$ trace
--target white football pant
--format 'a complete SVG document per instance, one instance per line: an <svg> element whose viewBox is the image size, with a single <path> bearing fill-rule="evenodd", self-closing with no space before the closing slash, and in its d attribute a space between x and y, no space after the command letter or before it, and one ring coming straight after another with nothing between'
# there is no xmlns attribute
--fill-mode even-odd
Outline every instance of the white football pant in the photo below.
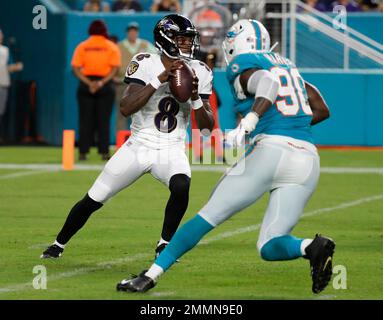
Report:
<svg viewBox="0 0 383 320"><path fill-rule="evenodd" d="M208 202L199 213L206 221L215 226L220 224L256 201L266 192L270 192L269 203L263 220L257 245L259 250L266 242L275 237L289 234L296 224L303 212L305 206L315 189L318 182L320 170L319 157L315 146L308 142L283 136L263 135L258 138L256 146L249 150L248 155L230 169L217 184Z"/></svg>
<svg viewBox="0 0 383 320"><path fill-rule="evenodd" d="M104 168L87 194L94 200L98 202L104 203L121 190L129 186L144 174L149 172L155 178L167 186L169 186L169 182L171 177L176 174L184 174L191 178L191 171L188 159L185 153L184 148L176 146L158 150L147 147L137 142L133 142L128 140L113 156L106 164Z"/></svg>

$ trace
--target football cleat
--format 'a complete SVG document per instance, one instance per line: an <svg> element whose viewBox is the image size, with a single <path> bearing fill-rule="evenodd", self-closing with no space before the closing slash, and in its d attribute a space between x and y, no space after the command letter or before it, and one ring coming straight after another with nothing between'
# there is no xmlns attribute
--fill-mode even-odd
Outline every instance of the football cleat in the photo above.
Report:
<svg viewBox="0 0 383 320"><path fill-rule="evenodd" d="M162 243L161 245L157 246L157 248L155 250L155 261L158 258L161 253L166 247L168 243ZM178 264L179 260L179 259L177 259L176 261Z"/></svg>
<svg viewBox="0 0 383 320"><path fill-rule="evenodd" d="M331 278L332 274L332 259L335 247L335 242L331 239L317 234L312 242L306 249L306 254L305 258L310 260L311 275L313 284L312 285L312 289L313 293L319 293L325 289L329 282Z"/></svg>
<svg viewBox="0 0 383 320"><path fill-rule="evenodd" d="M43 252L43 254L39 257L43 259L54 258L59 258L62 254L64 250L64 249L60 247L55 244L54 244L50 246Z"/></svg>
<svg viewBox="0 0 383 320"><path fill-rule="evenodd" d="M125 279L118 283L116 289L118 290L116 291L135 292L145 292L154 287L156 284L153 279L152 279L144 274L148 271L147 270L143 270L138 276L134 275L131 279Z"/></svg>
<svg viewBox="0 0 383 320"><path fill-rule="evenodd" d="M162 244L157 246L155 250L155 259L157 259L161 253L166 247L168 243L162 243Z"/></svg>

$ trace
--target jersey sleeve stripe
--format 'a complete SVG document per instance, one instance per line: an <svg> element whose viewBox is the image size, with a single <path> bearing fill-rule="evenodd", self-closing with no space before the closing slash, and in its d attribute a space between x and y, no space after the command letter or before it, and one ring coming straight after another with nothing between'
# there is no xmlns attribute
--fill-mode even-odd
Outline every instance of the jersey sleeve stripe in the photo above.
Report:
<svg viewBox="0 0 383 320"><path fill-rule="evenodd" d="M146 86L146 84L143 80L135 78L125 77L124 82L128 84L131 83L135 83L140 84L144 86Z"/></svg>
<svg viewBox="0 0 383 320"><path fill-rule="evenodd" d="M202 98L201 99L205 100L209 99L210 95L211 94L200 94L198 95Z"/></svg>

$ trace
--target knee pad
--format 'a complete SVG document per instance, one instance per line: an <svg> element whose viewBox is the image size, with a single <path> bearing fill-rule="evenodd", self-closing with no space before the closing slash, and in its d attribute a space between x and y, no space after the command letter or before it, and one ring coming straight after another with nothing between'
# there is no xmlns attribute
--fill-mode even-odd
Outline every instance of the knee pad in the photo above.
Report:
<svg viewBox="0 0 383 320"><path fill-rule="evenodd" d="M172 195L179 196L183 196L188 195L190 186L190 184L191 178L184 174L177 174L172 176L169 182L169 188L172 194Z"/></svg>
<svg viewBox="0 0 383 320"><path fill-rule="evenodd" d="M113 193L111 189L106 185L96 180L96 181L88 192L89 197L95 201L103 204L112 197Z"/></svg>

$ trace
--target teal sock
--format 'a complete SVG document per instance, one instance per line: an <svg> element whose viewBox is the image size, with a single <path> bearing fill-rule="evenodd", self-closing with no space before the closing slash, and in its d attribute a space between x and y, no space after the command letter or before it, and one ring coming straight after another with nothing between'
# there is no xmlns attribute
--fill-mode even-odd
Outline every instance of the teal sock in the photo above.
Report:
<svg viewBox="0 0 383 320"><path fill-rule="evenodd" d="M197 214L196 216L184 224L174 235L169 243L159 256L154 262L159 266L165 271L170 268L170 266L174 264L176 260L188 251L192 249L202 238L206 234L214 228L214 227L201 217Z"/></svg>
<svg viewBox="0 0 383 320"><path fill-rule="evenodd" d="M286 235L278 237L269 240L261 249L261 256L264 260L271 261L291 260L297 258L302 257L301 248L301 244L304 239L299 239L294 237L290 235Z"/></svg>

